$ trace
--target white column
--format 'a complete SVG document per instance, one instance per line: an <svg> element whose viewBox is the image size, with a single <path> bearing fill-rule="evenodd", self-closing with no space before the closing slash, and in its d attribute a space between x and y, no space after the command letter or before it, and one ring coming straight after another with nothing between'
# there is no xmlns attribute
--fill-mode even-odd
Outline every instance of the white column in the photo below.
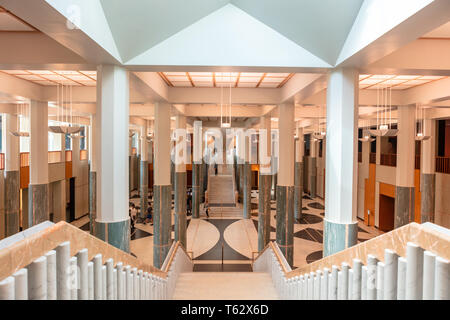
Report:
<svg viewBox="0 0 450 320"><path fill-rule="evenodd" d="M128 213L129 207L128 203L129 183L128 177L129 167L128 149L129 103L129 76L127 70L121 67L109 65L103 65L98 68L97 75L97 100L95 144L96 146L95 155L97 162L97 200L95 233L97 237L125 251L129 251L130 230Z"/></svg>
<svg viewBox="0 0 450 320"><path fill-rule="evenodd" d="M19 144L19 137L14 136L9 132L19 131L18 124L18 119L17 115L9 114L3 114L2 121L3 130L2 137L2 151L5 155L5 162L4 171L19 171L20 167Z"/></svg>
<svg viewBox="0 0 450 320"><path fill-rule="evenodd" d="M295 110L294 105L288 104L281 104L279 107L279 138L280 144L279 165L277 185L280 186L294 186L294 152L295 148L294 141L294 124Z"/></svg>
<svg viewBox="0 0 450 320"><path fill-rule="evenodd" d="M357 146L359 75L356 69L346 68L333 70L328 77L327 102L326 182L324 232L324 256L330 255L356 244L357 240L357 223L356 219L357 211Z"/></svg>

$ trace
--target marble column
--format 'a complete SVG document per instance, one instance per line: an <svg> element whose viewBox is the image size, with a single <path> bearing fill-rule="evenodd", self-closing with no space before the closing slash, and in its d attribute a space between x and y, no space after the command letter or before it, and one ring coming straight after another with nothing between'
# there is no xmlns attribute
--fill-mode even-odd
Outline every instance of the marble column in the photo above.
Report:
<svg viewBox="0 0 450 320"><path fill-rule="evenodd" d="M416 123L415 118L415 106L399 106L397 111L398 117L397 153L396 183L395 202L395 209L394 228L400 227L414 221L415 195L414 179L415 161L415 127Z"/></svg>
<svg viewBox="0 0 450 320"><path fill-rule="evenodd" d="M245 162L245 138L244 131L242 130L238 130L236 135L237 147L237 159L238 181L238 199L240 203L244 203L244 178L245 174L244 170Z"/></svg>
<svg viewBox="0 0 450 320"><path fill-rule="evenodd" d="M147 215L148 205L148 140L147 142L148 132L147 121L145 121L145 126L144 124L141 128L140 155L139 185L140 203L140 218L145 219Z"/></svg>
<svg viewBox="0 0 450 320"><path fill-rule="evenodd" d="M96 171L96 207L95 236L126 252L130 252L130 245L129 188L129 75L126 69L111 65L100 65L97 70L97 107L95 121L96 132L95 137L95 156L97 164Z"/></svg>
<svg viewBox="0 0 450 320"><path fill-rule="evenodd" d="M157 268L161 267L164 261L172 243L171 234L171 213L172 187L170 182L171 174L171 145L170 126L171 122L170 115L170 104L158 102L155 105L154 141L155 145L154 170L154 220L153 265Z"/></svg>
<svg viewBox="0 0 450 320"><path fill-rule="evenodd" d="M296 132L297 137L295 155L295 163L294 182L295 186L294 199L294 217L298 222L301 216L302 210L303 183L303 164L304 144L304 140L303 129L300 125L300 122L297 122Z"/></svg>
<svg viewBox="0 0 450 320"><path fill-rule="evenodd" d="M327 113L326 174L325 210L323 252L324 257L340 251L357 244L357 166L358 110L359 77L357 69L348 68L340 68L332 70L328 77L327 100Z"/></svg>
<svg viewBox="0 0 450 320"><path fill-rule="evenodd" d="M187 180L186 165L188 157L187 152L187 142L186 121L186 117L183 115L176 115L175 150L175 204L174 208L175 214L175 241L179 241L185 249L187 246L186 238L187 218L186 204Z"/></svg>
<svg viewBox="0 0 450 320"><path fill-rule="evenodd" d="M271 135L272 141L271 140L272 146L272 160L271 158L272 165L272 169L271 167L272 173L272 185L273 193L271 190L271 200L276 200L276 196L277 196L276 192L278 177L278 169L279 167L278 162L278 158L279 152L277 152L278 146L278 142L277 133L274 131L272 131L272 137Z"/></svg>
<svg viewBox="0 0 450 320"><path fill-rule="evenodd" d="M48 165L48 103L39 101L31 101L30 110L30 178L28 195L29 199L28 204L28 215L29 227L40 223L49 220L49 204Z"/></svg>
<svg viewBox="0 0 450 320"><path fill-rule="evenodd" d="M20 170L19 141L19 137L14 136L9 132L19 131L20 128L17 128L18 120L18 116L11 114L4 114L2 120L2 148L5 155L4 178L4 210L5 216L4 220L5 226L5 237L8 237L18 232L20 227Z"/></svg>
<svg viewBox="0 0 450 320"><path fill-rule="evenodd" d="M294 128L295 106L292 104L282 104L278 106L279 112L279 139L282 150L279 155L278 178L276 192L277 207L276 212L276 241L289 264L293 267L293 250L294 210L294 151L295 147L294 140Z"/></svg>
<svg viewBox="0 0 450 320"><path fill-rule="evenodd" d="M251 136L246 134L244 139L245 145L244 157L243 174L243 202L243 215L244 219L251 219L251 173L250 156L250 152Z"/></svg>
<svg viewBox="0 0 450 320"><path fill-rule="evenodd" d="M310 186L309 184L310 197L315 199L316 195L317 173L317 142L311 133L310 138L310 157L309 174L310 178L309 180Z"/></svg>
<svg viewBox="0 0 450 320"><path fill-rule="evenodd" d="M193 144L193 154L192 177L192 218L196 219L200 217L200 212L201 190L204 188L201 185L201 175L203 174L202 169L202 121L194 121Z"/></svg>
<svg viewBox="0 0 450 320"><path fill-rule="evenodd" d="M56 223L62 221L66 221L66 203L67 205L66 196L66 181L67 180L63 179L58 181L53 182L52 194L53 210L53 222ZM65 164L65 134L60 134L61 148L61 163Z"/></svg>
<svg viewBox="0 0 450 320"><path fill-rule="evenodd" d="M434 223L435 219L435 156L436 152L435 148L436 138L436 120L425 119L424 124L424 135L431 137L427 140L422 140L421 157L421 177L420 181L421 201L421 223L430 222Z"/></svg>
<svg viewBox="0 0 450 320"><path fill-rule="evenodd" d="M97 200L96 198L97 190L97 169L96 148L97 150L96 141L96 133L97 129L96 127L97 123L95 114L93 114L90 119L91 125L89 133L89 157L90 161L89 184L89 208L90 230L90 234L95 235L95 228Z"/></svg>
<svg viewBox="0 0 450 320"><path fill-rule="evenodd" d="M271 207L271 185L272 181L271 168L271 120L270 116L260 117L259 153L259 163L260 167L259 176L259 181L258 220L258 251L261 252L270 241L270 229Z"/></svg>

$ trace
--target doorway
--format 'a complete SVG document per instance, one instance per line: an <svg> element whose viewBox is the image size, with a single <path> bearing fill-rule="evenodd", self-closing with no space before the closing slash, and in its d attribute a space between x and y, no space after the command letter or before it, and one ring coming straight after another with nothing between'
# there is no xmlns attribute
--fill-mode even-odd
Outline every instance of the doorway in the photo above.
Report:
<svg viewBox="0 0 450 320"><path fill-rule="evenodd" d="M379 201L379 228L381 231L388 232L393 230L394 228L395 203L395 198L380 194Z"/></svg>

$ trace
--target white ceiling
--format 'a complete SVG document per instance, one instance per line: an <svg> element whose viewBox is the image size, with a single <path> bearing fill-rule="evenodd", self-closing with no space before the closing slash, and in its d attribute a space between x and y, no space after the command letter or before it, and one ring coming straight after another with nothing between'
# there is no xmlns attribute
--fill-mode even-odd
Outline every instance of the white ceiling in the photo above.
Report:
<svg viewBox="0 0 450 320"><path fill-rule="evenodd" d="M13 75L21 79L27 80L40 85L49 86L55 86L61 84L65 85L82 86L96 86L96 71L71 71L65 70L61 71L39 70L0 70L0 71L8 74Z"/></svg>
<svg viewBox="0 0 450 320"><path fill-rule="evenodd" d="M128 60L147 50L197 21L207 15L229 3L229 0L158 0L100 0L110 28L117 46L124 61Z"/></svg>
<svg viewBox="0 0 450 320"><path fill-rule="evenodd" d="M275 30L297 44L330 64L334 64L361 7L363 0L298 0L294 1L290 0L233 0L230 2Z"/></svg>
<svg viewBox="0 0 450 320"><path fill-rule="evenodd" d="M100 0L112 33L123 60L127 61L160 43L206 16L230 3L260 21L303 48L330 64L335 62L350 29L364 0L300 0L279 0L275 1L271 0L155 0ZM233 23L233 21L227 21L223 23Z"/></svg>

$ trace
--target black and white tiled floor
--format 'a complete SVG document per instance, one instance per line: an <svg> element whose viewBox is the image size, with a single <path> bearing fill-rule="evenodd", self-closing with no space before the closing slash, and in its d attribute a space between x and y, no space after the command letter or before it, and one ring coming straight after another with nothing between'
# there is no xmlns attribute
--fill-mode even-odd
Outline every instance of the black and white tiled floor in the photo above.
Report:
<svg viewBox="0 0 450 320"><path fill-rule="evenodd" d="M251 258L257 254L257 245L258 215L257 211L258 197L258 190L252 190L252 214L251 219L242 219L242 205L238 204L237 207L211 207L209 220L201 207L201 219L192 219L188 215L187 244L187 251L193 254L195 266L193 271L251 271ZM312 199L307 195L303 195L303 210L301 219L295 222L294 229L294 268L322 259L323 224L324 208L323 200L319 198ZM153 226L149 224L136 223L136 229L132 232L130 245L131 253L149 264L153 264ZM375 228L365 226L360 220L359 225L358 242L362 242L382 233ZM276 201L272 200L271 205L271 240L275 241L276 235ZM129 201L139 207L139 196L133 191ZM88 221L79 222L77 226L88 231ZM172 216L172 239L174 236L174 221ZM174 203L172 199L172 210Z"/></svg>

